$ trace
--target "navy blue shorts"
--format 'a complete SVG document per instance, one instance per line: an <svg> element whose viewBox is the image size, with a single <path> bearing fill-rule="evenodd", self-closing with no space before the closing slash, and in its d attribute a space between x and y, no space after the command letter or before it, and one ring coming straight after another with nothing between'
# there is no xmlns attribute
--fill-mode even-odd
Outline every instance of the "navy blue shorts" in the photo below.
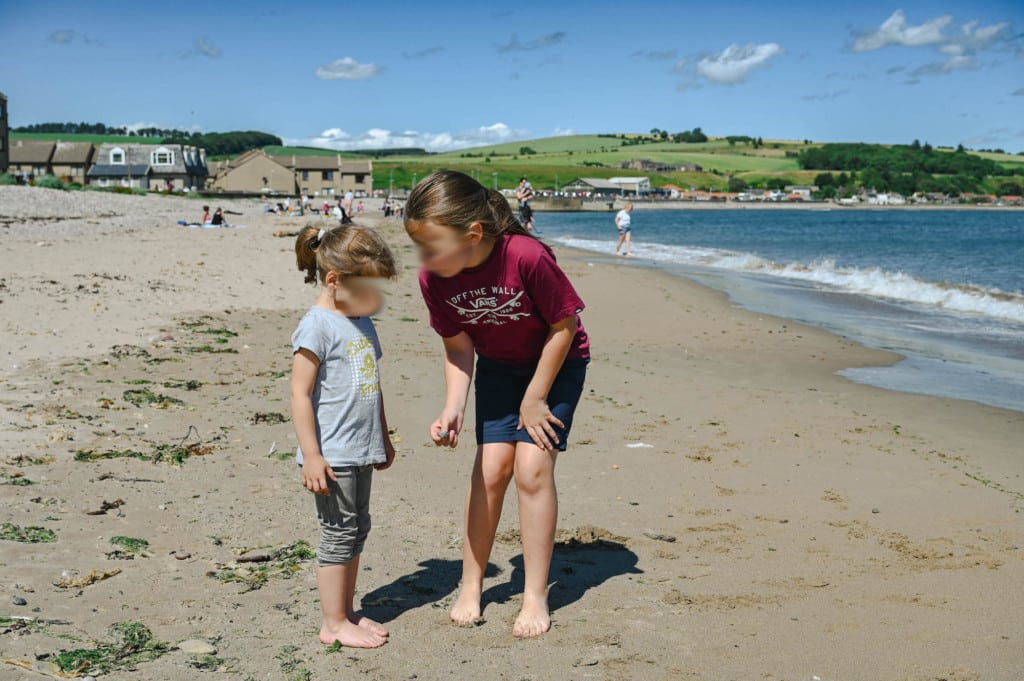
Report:
<svg viewBox="0 0 1024 681"><path fill-rule="evenodd" d="M475 389L476 403L476 436L478 445L505 442L534 442L525 429L517 429L520 407L527 388L533 377L536 367L505 364L479 355L476 365ZM556 448L560 451L565 451L574 413L582 393L589 359L567 359L555 379L549 392L547 401L550 411L565 424L563 429L551 424L559 440Z"/></svg>

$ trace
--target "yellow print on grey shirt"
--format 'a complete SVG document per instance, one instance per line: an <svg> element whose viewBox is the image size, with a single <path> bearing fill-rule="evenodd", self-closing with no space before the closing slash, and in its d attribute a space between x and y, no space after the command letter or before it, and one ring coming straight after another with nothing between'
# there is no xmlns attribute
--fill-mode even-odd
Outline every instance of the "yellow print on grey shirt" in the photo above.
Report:
<svg viewBox="0 0 1024 681"><path fill-rule="evenodd" d="M353 388L358 391L360 398L367 399L373 398L380 392L379 381L379 375L375 355L375 350L371 341L365 337L359 340L347 342L345 350L352 370Z"/></svg>

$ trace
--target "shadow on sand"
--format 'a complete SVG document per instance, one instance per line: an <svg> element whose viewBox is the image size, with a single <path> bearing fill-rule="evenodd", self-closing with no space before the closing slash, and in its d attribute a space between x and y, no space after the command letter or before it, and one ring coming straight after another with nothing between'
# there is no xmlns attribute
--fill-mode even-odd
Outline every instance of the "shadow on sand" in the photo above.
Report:
<svg viewBox="0 0 1024 681"><path fill-rule="evenodd" d="M581 540L579 532L556 541L550 574L549 605L553 613L559 609L580 600L588 590L599 586L609 579L627 574L643 574L637 566L638 556L621 541L587 535ZM361 612L381 622L391 621L408 611L428 605L440 608L447 608L447 598L457 587L461 574L461 560L428 559L420 563L417 571L399 578L364 595L361 600ZM509 560L512 569L508 579L485 590L482 599L484 612L490 603L504 603L523 592L524 580L523 558L520 553ZM489 563L485 577L492 578L504 572L497 566Z"/></svg>

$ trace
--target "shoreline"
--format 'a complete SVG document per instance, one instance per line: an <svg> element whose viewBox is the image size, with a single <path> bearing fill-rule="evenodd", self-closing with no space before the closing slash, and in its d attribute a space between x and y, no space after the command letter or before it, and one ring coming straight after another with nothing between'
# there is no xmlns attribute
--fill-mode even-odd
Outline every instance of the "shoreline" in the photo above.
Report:
<svg viewBox="0 0 1024 681"><path fill-rule="evenodd" d="M558 259L588 306L582 316L595 350L569 449L558 461L559 529L550 582L554 628L538 642L515 642L509 633L523 584L516 497L509 493L485 584L485 623L465 630L445 623L459 577L462 504L474 454L471 443L452 451L432 447L426 429L441 406L441 342L428 323L416 282L417 257L399 222L367 218L389 241L402 268L375 323L383 344L382 381L399 456L393 468L374 476L374 523L359 580L356 602L393 632L385 649L328 654L316 640L319 620L314 569L303 559L251 590L231 577L248 574L238 555L317 539L313 503L297 482L288 405L289 335L316 294L294 267L293 238L275 238L310 219L260 215L256 204L232 203L246 229L198 230L172 224L195 202L146 198L61 204L59 194L39 194L0 235L8 267L0 293L6 355L0 436L9 450L1 471L34 484L9 487L0 521L55 530L56 544L4 543L3 578L29 605L19 613L67 624L37 624L31 635L5 634L5 656L41 665L36 656L108 639L111 623L143 622L159 641L212 641L219 670L260 676L288 664L317 678L353 672L370 679L444 678L474 669L516 669L517 679L627 679L654 672L656 679L847 677L858 673L882 681L970 678L1014 681L1022 664L1024 494L1021 415L970 402L887 391L836 376L838 368L885 365L896 357L813 327L739 308L724 293L668 273L623 263L596 263L588 252L557 246ZM128 457L74 461L74 450L153 452L157 445L197 441L208 450L176 465ZM105 675L113 681L177 678L193 664L187 652L173 649L159 658ZM107 558L113 536L145 538L150 550L130 561ZM79 577L117 567L119 574L68 592L52 585L65 572ZM132 404L125 395L142 388L181 401ZM116 509L99 516L88 513L120 499Z"/></svg>
<svg viewBox="0 0 1024 681"><path fill-rule="evenodd" d="M1018 206L935 205L922 205L886 206L860 205L852 206L830 203L800 202L783 203L761 202L719 202L663 201L653 202L635 201L634 210L800 210L824 212L829 211L1005 211L1024 211L1024 207ZM582 210L572 211L548 211L537 209L536 213L555 212L614 212L622 208L623 200L618 198L614 203L614 208L607 208L607 202L590 205L584 203Z"/></svg>

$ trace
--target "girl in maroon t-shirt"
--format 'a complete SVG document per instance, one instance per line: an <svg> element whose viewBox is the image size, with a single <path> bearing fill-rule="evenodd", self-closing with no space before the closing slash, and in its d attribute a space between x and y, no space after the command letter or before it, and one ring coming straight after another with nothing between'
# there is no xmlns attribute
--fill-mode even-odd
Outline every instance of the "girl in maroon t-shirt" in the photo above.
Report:
<svg viewBox="0 0 1024 681"><path fill-rule="evenodd" d="M461 592L450 613L452 620L463 625L480 619L482 584L508 484L515 475L519 503L525 574L524 603L512 629L517 637L535 637L550 629L547 588L557 516L557 497L553 474L558 451L564 451L575 408L582 392L589 355L589 341L577 314L585 307L548 247L539 241L514 218L506 198L462 173L441 170L419 182L406 203L404 221L408 234L419 247L423 265L419 283L430 314L430 325L444 338L446 401L429 433L435 444L455 447L459 441L476 356L476 435L478 446L467 502Z"/></svg>

